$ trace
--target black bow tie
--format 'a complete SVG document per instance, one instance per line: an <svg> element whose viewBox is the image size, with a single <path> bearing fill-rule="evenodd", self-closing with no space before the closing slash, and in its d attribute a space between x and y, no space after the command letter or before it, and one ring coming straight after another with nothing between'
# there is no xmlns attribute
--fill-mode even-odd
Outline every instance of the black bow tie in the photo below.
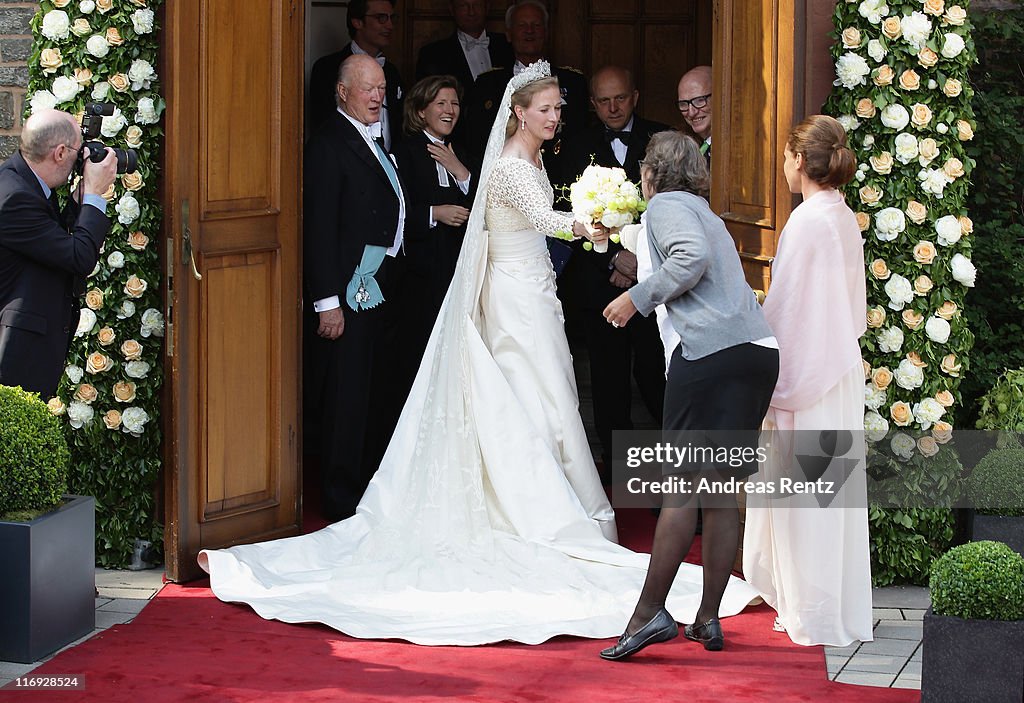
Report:
<svg viewBox="0 0 1024 703"><path fill-rule="evenodd" d="M617 139L625 145L628 145L630 137L630 131L620 131L607 129L605 132L605 137L609 143Z"/></svg>

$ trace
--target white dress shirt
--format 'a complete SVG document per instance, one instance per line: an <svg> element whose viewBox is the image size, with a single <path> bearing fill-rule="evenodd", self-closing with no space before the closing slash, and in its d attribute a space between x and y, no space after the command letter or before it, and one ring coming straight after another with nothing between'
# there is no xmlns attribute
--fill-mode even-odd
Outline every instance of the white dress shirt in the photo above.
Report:
<svg viewBox="0 0 1024 703"><path fill-rule="evenodd" d="M474 81L484 72L491 70L492 66L489 50L489 37L486 31L482 32L479 38L475 38L458 29L457 36Z"/></svg>
<svg viewBox="0 0 1024 703"><path fill-rule="evenodd" d="M456 179L454 175L449 173L440 162L435 161L438 177L438 182L441 187L449 187L451 180L455 180L455 182L464 195L468 195L471 178L471 174L466 180L462 181ZM430 142L444 147L444 142L436 138L424 130L423 132ZM438 224L433 215L433 206L429 207L429 227L434 227Z"/></svg>
<svg viewBox="0 0 1024 703"><path fill-rule="evenodd" d="M370 125L366 125L353 118L339 107L338 112L348 119L365 141L367 147L377 160L381 161L376 147L373 142L373 138L381 136L381 126L380 122ZM402 246L404 227L404 221L406 216L405 199L399 180L398 184L399 192L399 211L394 242L387 250L386 255L395 257ZM318 313L341 307L340 298L337 294L329 297L317 300L313 302L314 311ZM397 174L397 166L391 156L392 164Z"/></svg>
<svg viewBox="0 0 1024 703"><path fill-rule="evenodd" d="M380 121L382 128L382 134L385 144L385 148L390 152L391 146L391 136L390 123L387 99L387 92L385 94L380 113ZM352 54L359 54L370 55L366 51L359 46L354 40L351 43ZM382 68L386 62L386 58L382 53L375 56L375 59ZM401 89L399 86L398 91L399 98L401 95Z"/></svg>
<svg viewBox="0 0 1024 703"><path fill-rule="evenodd" d="M620 139L616 138L609 143L616 159L620 165L624 165L628 149L628 145L623 143ZM630 132L630 138L632 138L631 132L632 132L635 117L631 116L629 122L623 127L621 131Z"/></svg>

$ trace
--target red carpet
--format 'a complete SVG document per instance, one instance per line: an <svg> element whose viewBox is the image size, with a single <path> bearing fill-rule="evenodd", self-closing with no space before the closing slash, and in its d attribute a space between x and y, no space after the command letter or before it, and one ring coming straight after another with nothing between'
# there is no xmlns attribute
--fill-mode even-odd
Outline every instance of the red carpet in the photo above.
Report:
<svg viewBox="0 0 1024 703"><path fill-rule="evenodd" d="M504 644L480 647L423 647L396 641L358 641L319 625L291 625L263 620L246 607L217 602L204 582L184 586L168 585L131 624L116 626L44 664L33 674L85 674L86 691L36 693L33 700L156 703L177 701L244 702L434 700L448 697L471 701L621 701L670 700L701 701L831 701L918 701L918 691L869 688L828 682L822 648L794 646L784 634L772 632L773 611L762 605L723 621L727 650L714 654L683 638L650 648L628 663L609 663L598 658L597 652L612 642L563 637L539 646ZM649 543L654 519L647 511L621 511L624 544ZM10 699L33 696L9 693Z"/></svg>

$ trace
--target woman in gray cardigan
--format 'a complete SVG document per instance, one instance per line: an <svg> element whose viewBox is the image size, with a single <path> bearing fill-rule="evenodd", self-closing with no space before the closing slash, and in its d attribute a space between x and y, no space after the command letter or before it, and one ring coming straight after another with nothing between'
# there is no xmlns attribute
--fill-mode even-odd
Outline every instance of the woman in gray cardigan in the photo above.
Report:
<svg viewBox="0 0 1024 703"><path fill-rule="evenodd" d="M711 650L722 650L724 641L719 619L719 608L738 548L739 520L735 489L724 482L745 478L756 471L757 434L771 399L779 368L778 345L744 276L733 240L720 218L711 211L706 198L710 178L706 163L694 139L676 132L664 132L653 136L642 164L642 184L648 203L645 232L637 243L641 265L649 252L648 275L606 307L605 318L614 326L624 326L637 311L646 316L659 308L661 335L670 354L664 410L664 431L676 447L703 446L735 453L746 449L748 458L739 466L702 459L666 468L665 474L679 477L681 490L665 497L657 525L646 581L627 629L614 646L600 652L603 659L620 660L649 645L677 637L678 627L663 605L682 560L687 553L695 533L698 507L703 514L702 557L704 571L702 600L693 623L684 627L684 635ZM726 491L712 493L713 484Z"/></svg>

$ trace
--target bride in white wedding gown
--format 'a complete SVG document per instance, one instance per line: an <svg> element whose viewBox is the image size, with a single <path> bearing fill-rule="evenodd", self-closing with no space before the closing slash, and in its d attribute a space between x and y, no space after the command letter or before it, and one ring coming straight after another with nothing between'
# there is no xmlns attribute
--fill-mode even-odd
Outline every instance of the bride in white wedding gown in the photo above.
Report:
<svg viewBox="0 0 1024 703"><path fill-rule="evenodd" d="M601 486L579 415L577 391L544 235L573 228L572 215L552 210L553 191L539 159L540 142L551 136L558 119L560 94L546 62L539 62L511 80L488 142L477 194L456 271L393 439L354 516L309 535L200 553L199 561L219 599L249 604L261 617L289 622L320 622L358 638L397 638L428 645L473 645L506 640L534 644L561 634L598 638L618 637L643 584L649 558L615 544L614 515ZM702 576L699 566L682 564L666 606L689 623L700 601ZM732 577L722 604L722 615L737 614L757 595L746 583Z"/></svg>

